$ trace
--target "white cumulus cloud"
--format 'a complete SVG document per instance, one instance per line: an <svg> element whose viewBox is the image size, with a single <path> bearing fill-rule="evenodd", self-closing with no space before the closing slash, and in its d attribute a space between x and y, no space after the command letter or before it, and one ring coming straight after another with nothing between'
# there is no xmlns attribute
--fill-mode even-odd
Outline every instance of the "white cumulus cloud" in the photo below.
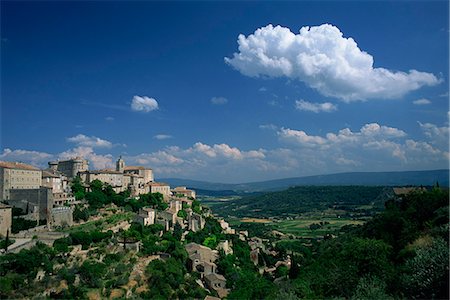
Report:
<svg viewBox="0 0 450 300"><path fill-rule="evenodd" d="M110 154L101 155L95 153L92 147L80 146L73 149L68 150L58 154L58 158L62 160L67 159L71 159L75 157L80 157L84 158L88 160L90 164L90 169L94 168L95 169L99 169L110 168L114 166L113 160L113 156Z"/></svg>
<svg viewBox="0 0 450 300"><path fill-rule="evenodd" d="M359 48L354 39L344 37L342 32L335 26L328 24L317 26L306 26L301 28L298 34L293 33L289 28L270 25L258 29L247 37L241 33L238 38L239 52L234 54L232 58L224 58L225 62L233 67L244 75L254 77L266 76L271 77L284 77L300 80L323 95L338 98L346 102L371 99L388 99L399 98L407 93L418 89L424 86L432 86L442 82L434 74L410 70L408 72L392 71L385 68L374 68L374 60L372 56Z"/></svg>
<svg viewBox="0 0 450 300"><path fill-rule="evenodd" d="M297 110L304 111L310 111L315 113L324 112L332 112L337 110L337 106L329 102L321 103L314 103L306 101L302 99L300 100L296 100L295 102L295 106Z"/></svg>
<svg viewBox="0 0 450 300"><path fill-rule="evenodd" d="M69 142L74 143L79 146L94 147L101 147L108 148L112 147L112 143L106 140L93 136L87 136L83 134L79 134L75 136L65 139Z"/></svg>
<svg viewBox="0 0 450 300"><path fill-rule="evenodd" d="M132 100L131 107L132 111L148 112L153 111L158 109L158 102L153 98L151 98L146 96L140 97L142 96L134 96Z"/></svg>
<svg viewBox="0 0 450 300"><path fill-rule="evenodd" d="M12 150L6 147L1 154L0 152L0 160L10 161L23 162L34 166L41 167L48 167L47 163L55 157L51 154L37 151L22 150L20 149Z"/></svg>

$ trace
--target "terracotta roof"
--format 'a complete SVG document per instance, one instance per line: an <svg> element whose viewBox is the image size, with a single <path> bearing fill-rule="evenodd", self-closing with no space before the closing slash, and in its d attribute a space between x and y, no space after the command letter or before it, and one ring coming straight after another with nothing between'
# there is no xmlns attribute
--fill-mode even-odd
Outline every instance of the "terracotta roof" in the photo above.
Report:
<svg viewBox="0 0 450 300"><path fill-rule="evenodd" d="M170 185L166 183L156 182L148 182L150 183L146 183L150 186L168 186Z"/></svg>
<svg viewBox="0 0 450 300"><path fill-rule="evenodd" d="M427 190L425 188L417 187L395 187L397 188L393 188L394 194L397 195L405 195L411 192L416 191L423 191Z"/></svg>
<svg viewBox="0 0 450 300"><path fill-rule="evenodd" d="M0 167L11 169L15 169L32 170L39 171L40 169L31 165L26 164L17 162L14 162L0 161Z"/></svg>
<svg viewBox="0 0 450 300"><path fill-rule="evenodd" d="M79 172L82 173L99 174L122 174L121 172L112 170L107 170L107 169L105 170L94 170Z"/></svg>
<svg viewBox="0 0 450 300"><path fill-rule="evenodd" d="M42 177L44 178L49 177L56 178L60 178L60 176L54 173L44 170L42 172Z"/></svg>

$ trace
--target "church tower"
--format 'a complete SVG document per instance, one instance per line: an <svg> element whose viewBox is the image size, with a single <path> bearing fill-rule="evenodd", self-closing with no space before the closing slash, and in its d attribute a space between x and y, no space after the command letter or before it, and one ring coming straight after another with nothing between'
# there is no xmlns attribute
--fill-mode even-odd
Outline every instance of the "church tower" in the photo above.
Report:
<svg viewBox="0 0 450 300"><path fill-rule="evenodd" d="M116 171L118 171L122 173L124 172L125 164L124 159L123 161L122 156L120 156L116 163Z"/></svg>

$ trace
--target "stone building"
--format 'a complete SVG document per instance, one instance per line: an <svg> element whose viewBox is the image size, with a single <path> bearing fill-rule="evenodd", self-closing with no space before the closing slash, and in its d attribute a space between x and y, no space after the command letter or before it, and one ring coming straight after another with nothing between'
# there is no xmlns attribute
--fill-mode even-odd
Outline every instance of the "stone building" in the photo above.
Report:
<svg viewBox="0 0 450 300"><path fill-rule="evenodd" d="M158 211L156 214L155 224L159 224L163 226L165 231L169 231L172 228L176 221L176 216L173 212L167 211Z"/></svg>
<svg viewBox="0 0 450 300"><path fill-rule="evenodd" d="M206 275L205 274L204 280L207 287L211 290L215 290L220 298L224 298L228 295L229 291L226 287L226 278L222 275L214 273Z"/></svg>
<svg viewBox="0 0 450 300"><path fill-rule="evenodd" d="M109 184L113 188L116 193L121 192L127 188L124 184L123 179L124 177L122 172L106 169L104 170L87 171L79 172L79 175L82 181L88 184L95 180L99 180L104 183Z"/></svg>
<svg viewBox="0 0 450 300"><path fill-rule="evenodd" d="M188 215L188 230L190 230L194 232L196 232L204 228L205 222L204 218L200 215L196 213L192 213Z"/></svg>
<svg viewBox="0 0 450 300"><path fill-rule="evenodd" d="M167 200L172 194L170 190L170 186L167 184L165 183L151 182L146 184L149 186L149 192L152 193L161 193L164 197L165 200Z"/></svg>
<svg viewBox="0 0 450 300"><path fill-rule="evenodd" d="M144 178L136 174L132 173L124 173L123 176L123 185L130 190L131 196L135 196L148 193L150 189L149 188L148 186L144 184Z"/></svg>
<svg viewBox="0 0 450 300"><path fill-rule="evenodd" d="M5 205L0 203L0 236L5 237L6 237L7 233L7 232L11 233L12 217L12 206Z"/></svg>
<svg viewBox="0 0 450 300"><path fill-rule="evenodd" d="M10 191L17 189L37 189L41 186L42 182L42 171L34 166L16 162L10 162L0 161L0 200L10 200Z"/></svg>
<svg viewBox="0 0 450 300"><path fill-rule="evenodd" d="M223 240L218 243L217 249L219 250L223 250L226 255L231 254L233 254L232 246L232 242L230 242L227 240Z"/></svg>
<svg viewBox="0 0 450 300"><path fill-rule="evenodd" d="M154 209L147 207L143 207L145 208L141 208L135 218L134 221L144 226L155 224L156 215L156 211Z"/></svg>
<svg viewBox="0 0 450 300"><path fill-rule="evenodd" d="M178 200L171 200L169 203L169 210L175 214L176 216L181 209L182 211L182 202Z"/></svg>
<svg viewBox="0 0 450 300"><path fill-rule="evenodd" d="M85 159L78 157L72 159L61 161L57 161L49 162L49 167L51 171L55 173L56 171L60 172L66 176L71 179L77 176L78 173L87 171L89 168L88 161Z"/></svg>
<svg viewBox="0 0 450 300"><path fill-rule="evenodd" d="M52 208L51 213L51 220L50 225L53 227L65 227L69 226L69 227L73 225L73 210L69 207L61 206L63 207L58 207Z"/></svg>
<svg viewBox="0 0 450 300"><path fill-rule="evenodd" d="M185 246L188 256L188 270L193 271L199 272L202 277L206 275L216 273L217 267L215 263L219 256L218 251L209 248L195 243L190 243Z"/></svg>
<svg viewBox="0 0 450 300"><path fill-rule="evenodd" d="M124 174L135 174L143 178L144 182L144 183L153 182L154 180L153 171L151 168L147 168L142 166L124 166L123 171Z"/></svg>
<svg viewBox="0 0 450 300"><path fill-rule="evenodd" d="M32 189L14 189L10 190L10 199L6 201L10 205L20 208L25 211L29 208L30 211L31 206L37 206L39 210L38 216L39 220L44 220L50 221L51 215L51 210L53 207L53 196L52 189L44 187Z"/></svg>
<svg viewBox="0 0 450 300"><path fill-rule="evenodd" d="M50 170L43 170L42 173L42 186L44 187L51 188L53 194L54 206L70 205L75 203L75 198L71 191L69 182L67 177L61 173L57 172L55 173Z"/></svg>
<svg viewBox="0 0 450 300"><path fill-rule="evenodd" d="M184 186L180 187L177 187L172 190L172 193L175 195L181 195L187 198L191 198L195 199L196 197L196 192L193 190L188 189Z"/></svg>

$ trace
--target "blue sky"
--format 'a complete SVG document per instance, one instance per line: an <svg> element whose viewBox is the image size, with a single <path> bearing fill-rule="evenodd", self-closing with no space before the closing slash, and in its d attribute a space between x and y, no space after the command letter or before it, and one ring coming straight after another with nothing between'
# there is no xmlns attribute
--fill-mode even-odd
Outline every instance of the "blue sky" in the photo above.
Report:
<svg viewBox="0 0 450 300"><path fill-rule="evenodd" d="M45 167L47 161L80 155L89 159L91 169L110 167L121 154L128 164L142 164L153 168L157 178L176 177L225 182L242 182L349 171L391 171L448 168L449 96L449 36L448 1L264 2L16 2L1 1L1 160L22 161Z"/></svg>

